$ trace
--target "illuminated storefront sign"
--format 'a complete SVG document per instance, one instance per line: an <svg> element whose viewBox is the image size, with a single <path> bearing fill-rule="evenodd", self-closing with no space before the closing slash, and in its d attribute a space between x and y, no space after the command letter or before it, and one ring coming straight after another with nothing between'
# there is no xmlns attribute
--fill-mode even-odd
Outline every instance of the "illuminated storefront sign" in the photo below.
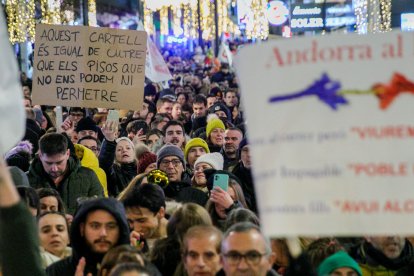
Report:
<svg viewBox="0 0 414 276"><path fill-rule="evenodd" d="M352 2L345 2L341 4L328 3L326 4L299 4L291 6L291 24L292 32L314 31L327 30L355 25L356 20L352 5Z"/></svg>

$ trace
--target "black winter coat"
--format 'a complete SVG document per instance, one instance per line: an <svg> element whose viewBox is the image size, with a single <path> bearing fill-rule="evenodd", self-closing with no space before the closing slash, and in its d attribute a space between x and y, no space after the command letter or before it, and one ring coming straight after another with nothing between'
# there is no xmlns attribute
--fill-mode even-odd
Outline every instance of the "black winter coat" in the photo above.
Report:
<svg viewBox="0 0 414 276"><path fill-rule="evenodd" d="M99 163L100 167L104 170L107 176L107 180L108 194L114 197L118 196L118 194L124 190L129 183L137 174L137 165L135 162L121 165L114 163L115 155L116 143L114 142L104 140L101 149L99 157Z"/></svg>

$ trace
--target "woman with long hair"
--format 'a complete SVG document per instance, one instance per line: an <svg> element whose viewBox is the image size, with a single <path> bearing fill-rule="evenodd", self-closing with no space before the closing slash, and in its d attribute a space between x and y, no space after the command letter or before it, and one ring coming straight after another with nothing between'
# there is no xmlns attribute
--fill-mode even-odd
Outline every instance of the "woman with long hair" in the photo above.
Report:
<svg viewBox="0 0 414 276"><path fill-rule="evenodd" d="M55 211L47 211L39 215L38 221L38 228L40 244L41 249L40 250L42 262L43 267L45 268L53 263L58 261L71 255L72 251L70 247L68 247L69 243L69 237L68 224L65 216L63 213Z"/></svg>
<svg viewBox="0 0 414 276"><path fill-rule="evenodd" d="M219 187L215 187L211 190L210 194L210 198L206 204L206 208L210 215L215 226L224 231L227 214L234 209L239 208L247 208L247 204L242 190L238 182L234 178L229 178L228 190L226 191Z"/></svg>

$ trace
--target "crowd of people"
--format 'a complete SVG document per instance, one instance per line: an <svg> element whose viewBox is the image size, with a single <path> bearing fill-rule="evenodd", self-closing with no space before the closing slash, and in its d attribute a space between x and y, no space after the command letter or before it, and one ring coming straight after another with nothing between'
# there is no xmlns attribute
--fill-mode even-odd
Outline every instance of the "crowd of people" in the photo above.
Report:
<svg viewBox="0 0 414 276"><path fill-rule="evenodd" d="M414 253L410 240L404 237L324 238L298 238L303 253L293 257L285 239L270 239L262 233L251 162L248 136L236 77L229 65L216 62L198 50L195 55L186 55L170 47L162 51L173 76L167 85L147 81L144 90L144 100L141 110L118 110L114 112L101 108L63 107L64 121L60 124L56 122L56 111L54 106L33 106L31 100L31 81L24 75L22 81L27 119L25 137L5 155L0 165L0 265L4 275L54 275L58 276L117 275L228 275L338 275L357 276L374 275L414 275Z"/></svg>

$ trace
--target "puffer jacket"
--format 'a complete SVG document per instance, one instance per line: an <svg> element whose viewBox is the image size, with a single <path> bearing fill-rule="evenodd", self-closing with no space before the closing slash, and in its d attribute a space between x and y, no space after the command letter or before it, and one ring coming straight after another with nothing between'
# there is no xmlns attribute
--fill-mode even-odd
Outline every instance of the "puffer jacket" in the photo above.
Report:
<svg viewBox="0 0 414 276"><path fill-rule="evenodd" d="M75 148L75 152L77 157L81 162L81 166L88 168L94 171L97 176L102 187L104 192L105 197L108 197L107 182L106 174L104 170L99 167L99 161L95 154L89 149L84 146L79 144L75 144L74 146Z"/></svg>

